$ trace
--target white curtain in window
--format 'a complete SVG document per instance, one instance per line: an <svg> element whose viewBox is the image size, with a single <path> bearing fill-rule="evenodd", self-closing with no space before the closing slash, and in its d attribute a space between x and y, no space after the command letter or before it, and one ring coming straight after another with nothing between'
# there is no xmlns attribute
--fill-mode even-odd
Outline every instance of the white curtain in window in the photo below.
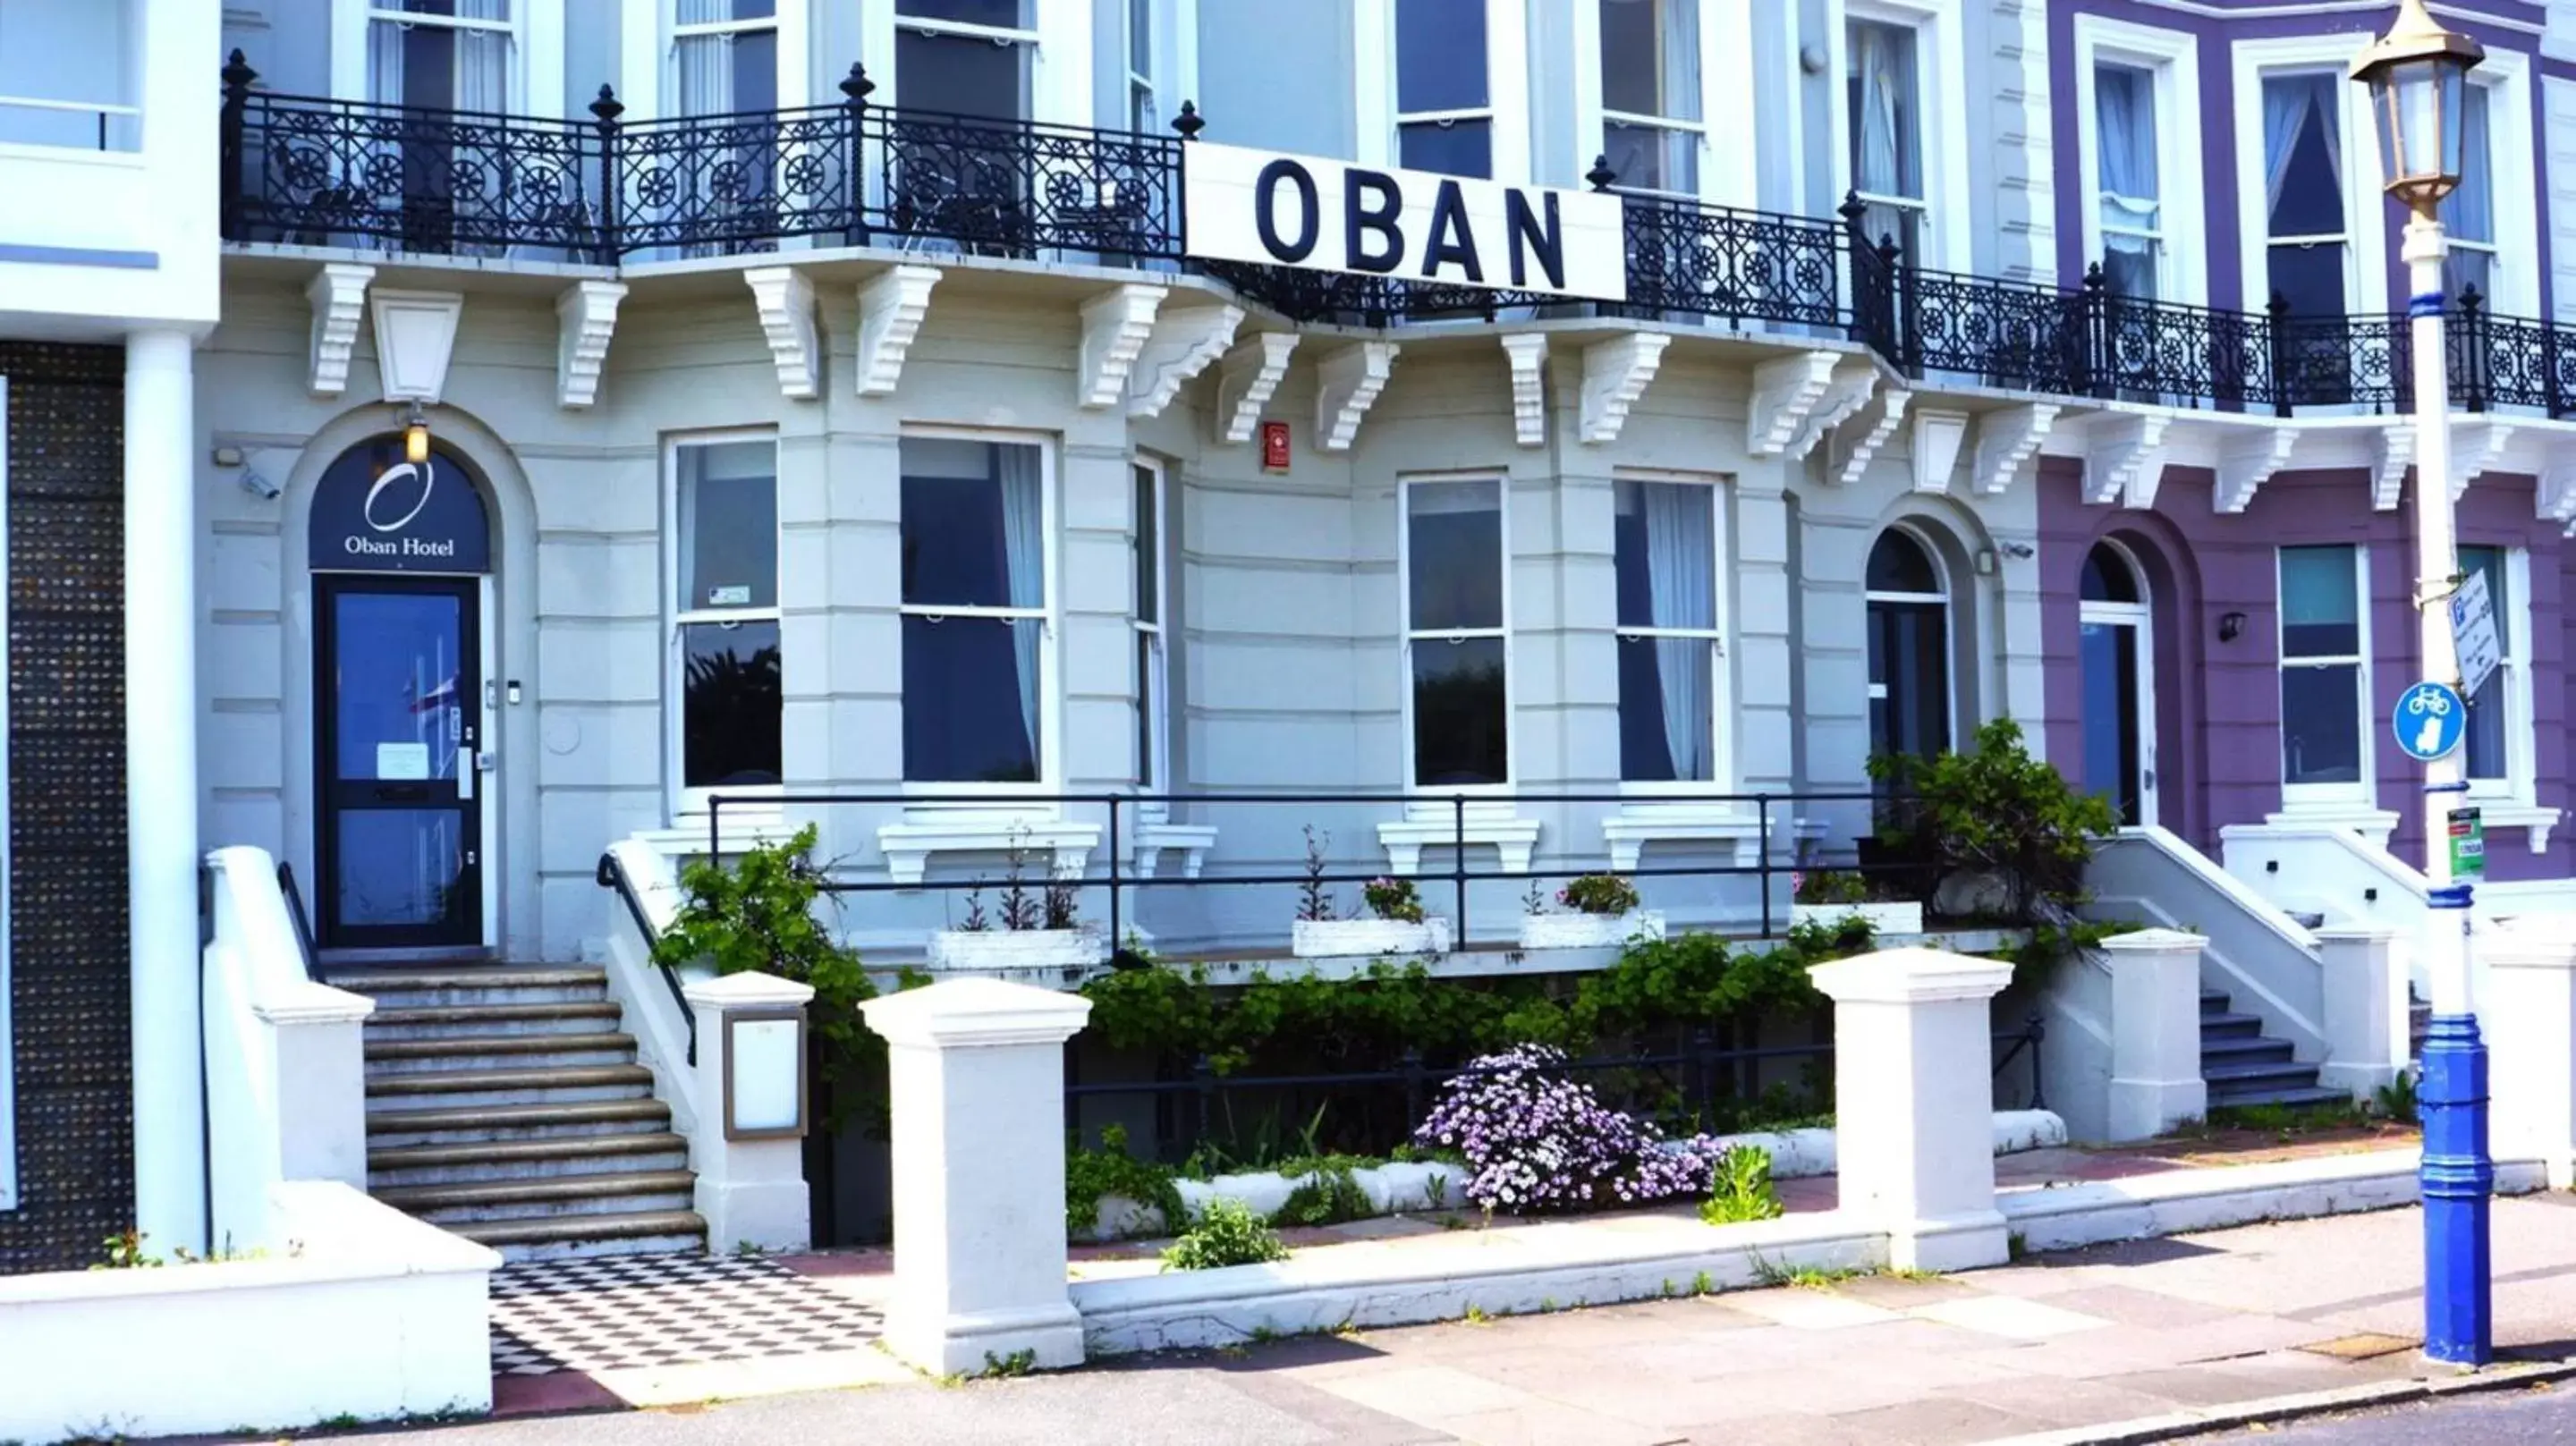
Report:
<svg viewBox="0 0 2576 1446"><path fill-rule="evenodd" d="M456 68L457 109L468 111L497 113L509 111L510 33L506 30L464 29L457 32ZM456 15L466 19L507 22L510 11L510 0L456 0Z"/></svg>
<svg viewBox="0 0 2576 1446"><path fill-rule="evenodd" d="M2152 91L2140 73L2112 68L2096 74L2097 145L2104 223L2143 229L2153 229L2159 194L2152 122Z"/></svg>
<svg viewBox="0 0 2576 1446"><path fill-rule="evenodd" d="M2491 244L2495 239L2488 94L2482 87L2470 84L2464 91L2461 117L2462 171L2458 186L2443 203L2442 218L2454 239Z"/></svg>
<svg viewBox="0 0 2576 1446"><path fill-rule="evenodd" d="M406 26L398 22L379 20L369 27L368 100L383 104L401 104L404 95Z"/></svg>
<svg viewBox="0 0 2576 1446"><path fill-rule="evenodd" d="M1661 47L1659 85L1659 114L1670 119L1697 120L1703 115L1698 4L1693 0L1663 0L1661 7Z"/></svg>
<svg viewBox="0 0 2576 1446"><path fill-rule="evenodd" d="M676 43L679 114L697 116L731 114L734 102L730 56L731 36L723 34L703 34L681 37ZM682 25L714 23L732 18L731 0L677 0L676 21Z"/></svg>
<svg viewBox="0 0 2576 1446"><path fill-rule="evenodd" d="M1044 516L1039 453L1033 446L996 444L993 449L995 476L1000 488L1009 606L1036 610L1044 606ZM1043 624L1026 618L1009 624L1013 631L1020 710L1032 761L1038 757L1039 731L1038 650Z"/></svg>
<svg viewBox="0 0 2576 1446"><path fill-rule="evenodd" d="M1855 179L1857 190L1890 197L1907 194L1902 168L1901 141L1899 133L1900 56L1894 32L1877 24L1852 25L1849 37L1860 82L1861 105L1853 121L1856 130Z"/></svg>
<svg viewBox="0 0 2576 1446"><path fill-rule="evenodd" d="M1704 488L1670 484L1641 486L1652 627L1707 630L1714 627L1713 605L1714 569L1711 496ZM1698 780L1707 778L1712 649L1707 638L1660 637L1655 640L1665 735L1675 779Z"/></svg>

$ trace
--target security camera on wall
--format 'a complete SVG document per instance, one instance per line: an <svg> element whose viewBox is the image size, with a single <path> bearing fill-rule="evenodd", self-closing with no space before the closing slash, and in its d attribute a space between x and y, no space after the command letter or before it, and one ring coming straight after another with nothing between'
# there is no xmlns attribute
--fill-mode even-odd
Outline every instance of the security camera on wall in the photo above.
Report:
<svg viewBox="0 0 2576 1446"><path fill-rule="evenodd" d="M274 500L282 494L282 486L257 470L245 470L241 479L241 485L255 496L265 500Z"/></svg>

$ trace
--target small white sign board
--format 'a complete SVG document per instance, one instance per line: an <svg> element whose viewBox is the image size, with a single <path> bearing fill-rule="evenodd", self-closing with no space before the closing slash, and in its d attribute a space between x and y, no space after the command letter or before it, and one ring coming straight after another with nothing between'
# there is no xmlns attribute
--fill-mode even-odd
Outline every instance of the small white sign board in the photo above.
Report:
<svg viewBox="0 0 2576 1446"><path fill-rule="evenodd" d="M2484 573L2473 569L2451 597L2451 613L2463 695L2473 699L2500 663L2501 647L2493 612L2491 591Z"/></svg>
<svg viewBox="0 0 2576 1446"><path fill-rule="evenodd" d="M429 748L425 742L380 742L376 749L376 777L377 781L422 780L429 778Z"/></svg>

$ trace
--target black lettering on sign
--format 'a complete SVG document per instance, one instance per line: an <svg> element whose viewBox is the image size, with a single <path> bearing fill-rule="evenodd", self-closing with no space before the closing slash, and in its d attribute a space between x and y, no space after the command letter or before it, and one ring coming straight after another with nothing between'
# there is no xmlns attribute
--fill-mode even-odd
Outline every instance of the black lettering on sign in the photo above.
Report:
<svg viewBox="0 0 2576 1446"><path fill-rule="evenodd" d="M1316 183L1304 167L1292 159L1271 160L1257 176L1255 192L1256 226L1264 249L1285 265L1301 262L1312 253L1320 230L1319 201ZM1289 183L1295 191L1298 219L1294 240L1284 240L1279 233L1273 208L1281 181Z"/></svg>
<svg viewBox="0 0 2576 1446"><path fill-rule="evenodd" d="M1345 258L1349 270L1381 274L1393 272L1402 261L1405 249L1404 238L1398 223L1404 200L1396 180L1383 172L1354 168L1345 173ZM1378 237L1380 244L1373 248L1363 243L1364 234Z"/></svg>
<svg viewBox="0 0 2576 1446"><path fill-rule="evenodd" d="M1542 193L1543 216L1532 213L1527 194L1514 188L1504 193L1511 282L1514 287L1527 286L1527 261L1534 256L1550 288L1562 290L1566 288L1563 237L1558 197L1552 193Z"/></svg>
<svg viewBox="0 0 2576 1446"><path fill-rule="evenodd" d="M1462 268L1465 281L1482 285L1484 274L1467 217L1461 188L1455 180L1443 180L1434 203L1430 237L1422 273L1426 280L1438 280L1441 266L1454 263Z"/></svg>

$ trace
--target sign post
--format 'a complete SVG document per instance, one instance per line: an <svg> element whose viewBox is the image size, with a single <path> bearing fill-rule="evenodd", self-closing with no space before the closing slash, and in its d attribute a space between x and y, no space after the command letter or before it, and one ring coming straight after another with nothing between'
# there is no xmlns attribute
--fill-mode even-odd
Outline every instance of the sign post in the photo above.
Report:
<svg viewBox="0 0 2576 1446"><path fill-rule="evenodd" d="M2501 643L2493 612L2491 590L2484 572L2470 571L2451 598L2452 624L2460 671L2460 692L2465 698L2476 698L2501 661Z"/></svg>

